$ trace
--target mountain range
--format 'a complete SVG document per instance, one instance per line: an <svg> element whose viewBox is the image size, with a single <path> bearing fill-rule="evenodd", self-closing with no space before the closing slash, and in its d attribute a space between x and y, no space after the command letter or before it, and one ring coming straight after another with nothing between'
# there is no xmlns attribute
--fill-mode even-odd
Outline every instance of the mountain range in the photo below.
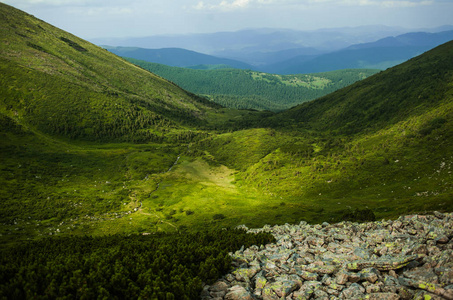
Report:
<svg viewBox="0 0 453 300"><path fill-rule="evenodd" d="M90 41L98 45L104 45L158 49L159 48L181 48L217 56L234 58L243 61L242 54L249 55L256 53L266 53L299 48L313 48L329 52L342 49L355 44L371 42L390 36L395 36L411 32L428 32L432 33L444 31L453 30L453 26L446 26L435 28L405 29L405 28L376 25L372 26L349 27L343 28L330 28L307 31L271 28L249 29L233 32L224 32L200 34L172 35L151 36L147 37L113 38L103 38L91 39Z"/></svg>
<svg viewBox="0 0 453 300"><path fill-rule="evenodd" d="M394 66L448 41L453 40L453 30L432 33L424 32L413 32L400 35L387 37L371 42L350 45L342 49L331 51L305 47L293 48L256 52L246 48L236 49L234 55L225 52L216 54L230 58L223 58L178 48L150 49L127 47L119 47L103 46L108 50L120 56L138 59L150 62L180 67L191 67L201 65L226 65L233 68L247 69L275 74L303 74L355 68L384 69ZM183 41L178 45L184 45Z"/></svg>
<svg viewBox="0 0 453 300"><path fill-rule="evenodd" d="M279 62L269 66L265 66L261 68L264 71L272 73L285 74L291 74L329 71L350 68L370 68L385 69L394 66L446 42L453 40L453 31L443 31L445 32L433 33L419 32L409 33L393 37L387 37L374 42L353 45L341 50L316 56L297 56L285 61Z"/></svg>

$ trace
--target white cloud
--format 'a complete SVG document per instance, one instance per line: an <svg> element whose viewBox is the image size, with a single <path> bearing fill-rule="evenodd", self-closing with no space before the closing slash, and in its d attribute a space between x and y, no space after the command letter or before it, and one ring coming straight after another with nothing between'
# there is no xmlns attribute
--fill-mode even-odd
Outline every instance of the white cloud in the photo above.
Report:
<svg viewBox="0 0 453 300"><path fill-rule="evenodd" d="M393 7L411 7L434 4L434 0L344 0L339 2L345 4L349 5L370 6ZM328 0L311 0L316 2L325 1L330 1Z"/></svg>
<svg viewBox="0 0 453 300"><path fill-rule="evenodd" d="M250 4L251 0L235 0L231 2L229 1L224 0L218 5L222 8L227 9L231 9L244 8L248 6Z"/></svg>
<svg viewBox="0 0 453 300"><path fill-rule="evenodd" d="M194 7L195 9L200 10L209 10L214 11L212 10L227 11L231 11L239 9L243 9L251 7L254 4L268 4L274 2L274 0L222 0L222 1L212 4L207 4L203 1L199 1Z"/></svg>
<svg viewBox="0 0 453 300"><path fill-rule="evenodd" d="M90 7L84 8L78 7L68 8L68 12L75 14L85 14L89 16L109 15L113 15L122 16L134 14L136 12L132 9L127 7Z"/></svg>
<svg viewBox="0 0 453 300"><path fill-rule="evenodd" d="M44 6L74 6L86 4L88 4L91 2L88 0L12 0L8 1L8 0L4 2L6 3L10 3L19 6L23 5L24 6L31 6L35 5Z"/></svg>
<svg viewBox="0 0 453 300"><path fill-rule="evenodd" d="M412 7L426 5L431 5L443 0L219 0L208 3L204 1L198 1L196 5L191 6L197 10L208 10L213 11L217 10L222 11L231 11L239 9L252 8L260 7L270 5L275 5L281 8L287 6L297 6L304 7L320 5L343 6L374 6L391 8L392 7Z"/></svg>

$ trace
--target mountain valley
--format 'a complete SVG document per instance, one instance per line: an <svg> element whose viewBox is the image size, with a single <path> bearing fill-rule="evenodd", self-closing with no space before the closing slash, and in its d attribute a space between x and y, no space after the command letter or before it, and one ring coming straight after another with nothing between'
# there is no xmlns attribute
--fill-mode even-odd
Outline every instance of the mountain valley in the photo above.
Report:
<svg viewBox="0 0 453 300"><path fill-rule="evenodd" d="M189 294L177 294L180 299L193 299L200 295L202 283L212 283L229 270L231 262L228 252L236 247L266 244L274 239L268 234L248 235L234 228L241 224L256 227L305 221L309 223L395 219L406 213L453 212L453 40L384 71L357 70L320 74L314 84L322 85L326 78L349 74L343 85L301 104L291 102L285 107L258 107L239 109L225 107L204 96L210 93L197 90L188 91L146 69L141 63L119 57L110 52L5 4L0 4L0 237L1 243L0 298L59 298L70 294L74 297L143 298L174 299L173 291L187 290ZM278 79L258 72L247 71L249 77L262 76L264 82ZM46 256L43 248L52 253L52 262L41 264ZM276 86L295 77L279 77ZM218 69L203 72L227 72L233 69ZM105 279L108 290L98 287ZM198 70L173 69L180 73ZM41 278L38 274L49 274L49 279ZM179 253L176 259L170 253Z"/></svg>
<svg viewBox="0 0 453 300"><path fill-rule="evenodd" d="M8 38L8 43L2 42L2 171L2 237L14 240L55 232L63 221L67 226L59 233L88 232L100 234L128 231L132 232L172 230L202 227L208 222L214 226L262 225L266 222L276 223L295 222L302 219L312 222L337 220L343 213L366 205L379 217L394 217L404 213L434 209L451 209L451 118L451 42L396 67L370 77L317 100L277 113L228 109L185 91L103 50L28 16L24 19L17 19L14 12L5 17L2 36ZM44 221L48 226L36 226ZM112 215L127 216L117 219Z"/></svg>

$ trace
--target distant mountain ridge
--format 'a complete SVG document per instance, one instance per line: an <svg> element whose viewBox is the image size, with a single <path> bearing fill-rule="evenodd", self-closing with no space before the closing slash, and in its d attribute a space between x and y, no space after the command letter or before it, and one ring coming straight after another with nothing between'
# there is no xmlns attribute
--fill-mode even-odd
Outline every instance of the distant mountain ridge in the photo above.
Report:
<svg viewBox="0 0 453 300"><path fill-rule="evenodd" d="M158 49L163 48L181 48L217 56L222 52L224 57L231 51L245 50L245 53L260 52L271 52L299 48L310 47L326 51L338 50L354 44L372 42L390 36L395 36L414 31L435 32L453 30L452 26L427 29L410 29L377 25L375 26L366 26L339 28L329 28L307 31L276 28L268 28L248 29L232 32L221 32L198 34L160 35L144 37L106 38L95 38L89 40L98 45L104 45Z"/></svg>
<svg viewBox="0 0 453 300"><path fill-rule="evenodd" d="M420 46L433 47L433 45L440 45L449 41L453 39L453 30L446 30L448 31L437 32L439 33L419 32L412 32L404 34L397 36L391 36L378 40L374 42L353 45L346 48L345 50L354 49L379 48L377 47L393 47L416 46Z"/></svg>
<svg viewBox="0 0 453 300"><path fill-rule="evenodd" d="M250 69L252 66L242 62L230 59L217 57L200 53L194 51L178 48L150 49L131 47L118 47L104 46L105 49L119 56L132 58L166 65L176 67L191 67L199 65L227 65L233 68L244 69Z"/></svg>
<svg viewBox="0 0 453 300"><path fill-rule="evenodd" d="M284 49L286 47L295 47L297 44L284 44L274 47L270 38L271 44L260 49L254 46L235 49L227 48L217 53L218 56L204 54L189 50L176 48L149 49L134 47L123 47L103 46L108 50L118 55L160 64L179 67L194 67L199 68L200 65L223 65L240 69L247 69L269 73L286 75L293 74L303 74L323 72L345 69L386 69L396 65L448 41L453 40L453 30L439 32L412 32L394 36L388 36L372 42L354 44L342 49L334 51L321 50L311 47L304 47ZM331 38L335 39L335 33L327 31ZM279 34L272 32L267 32L270 36ZM263 36L255 36L255 40L260 40ZM214 39L221 44L218 36ZM248 37L251 32L245 31ZM253 38L249 36L253 44ZM279 40L274 37L274 41Z"/></svg>
<svg viewBox="0 0 453 300"><path fill-rule="evenodd" d="M353 45L341 50L324 54L314 57L300 56L294 57L288 60L259 68L265 72L281 74L291 74L321 72L344 69L357 68L385 69L394 66L446 42L453 40L453 30L437 33L417 32L404 34L394 37L386 37L375 42Z"/></svg>

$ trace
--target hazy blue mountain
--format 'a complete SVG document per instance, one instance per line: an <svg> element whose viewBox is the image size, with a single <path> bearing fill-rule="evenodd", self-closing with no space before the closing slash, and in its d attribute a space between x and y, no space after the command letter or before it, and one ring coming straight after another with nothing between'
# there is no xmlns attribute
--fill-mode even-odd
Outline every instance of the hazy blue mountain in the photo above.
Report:
<svg viewBox="0 0 453 300"><path fill-rule="evenodd" d="M365 43L354 45L344 49L311 58L304 55L291 58L290 60L262 67L261 70L269 73L286 74L290 74L311 73L353 68L361 68L384 69L394 66L423 53L437 46L453 39L453 31L445 31L447 32L434 33L418 32L405 34L394 37L387 37L371 43Z"/></svg>
<svg viewBox="0 0 453 300"><path fill-rule="evenodd" d="M253 67L245 63L225 58L220 58L179 48L149 49L133 47L117 47L103 46L109 51L119 56L133 58L155 63L158 63L178 67L190 67L200 65L227 65L233 68L244 69L248 69Z"/></svg>
<svg viewBox="0 0 453 300"><path fill-rule="evenodd" d="M453 39L453 30L448 30L450 31L445 31L436 33L420 32L414 32L408 33L394 37L393 36L384 38L374 42L361 44L353 45L346 49L364 49L368 48L389 47L419 46L426 46L432 48L449 41Z"/></svg>
<svg viewBox="0 0 453 300"><path fill-rule="evenodd" d="M274 64L291 59L295 57L300 57L304 56L308 60L327 52L310 47L304 47L300 48L296 48L288 49L277 51L255 51L253 50L248 53L246 49L231 51L225 50L214 54L219 57L224 57L237 60L242 61L251 65L256 66L260 66L265 65Z"/></svg>
<svg viewBox="0 0 453 300"><path fill-rule="evenodd" d="M341 49L354 44L370 42L389 36L397 35L413 31L408 29L398 27L378 26L363 26L359 27L322 29L309 31L302 31L286 29L265 28L259 29L250 29L233 32L221 32L201 34L167 35L141 37L119 38L103 38L91 39L92 42L99 45L109 45L116 46L150 48L154 49L163 48L182 48L213 55L223 52L231 51L237 54L243 52L247 54L255 52L274 52L291 49L299 48L310 47L326 51L332 51Z"/></svg>

